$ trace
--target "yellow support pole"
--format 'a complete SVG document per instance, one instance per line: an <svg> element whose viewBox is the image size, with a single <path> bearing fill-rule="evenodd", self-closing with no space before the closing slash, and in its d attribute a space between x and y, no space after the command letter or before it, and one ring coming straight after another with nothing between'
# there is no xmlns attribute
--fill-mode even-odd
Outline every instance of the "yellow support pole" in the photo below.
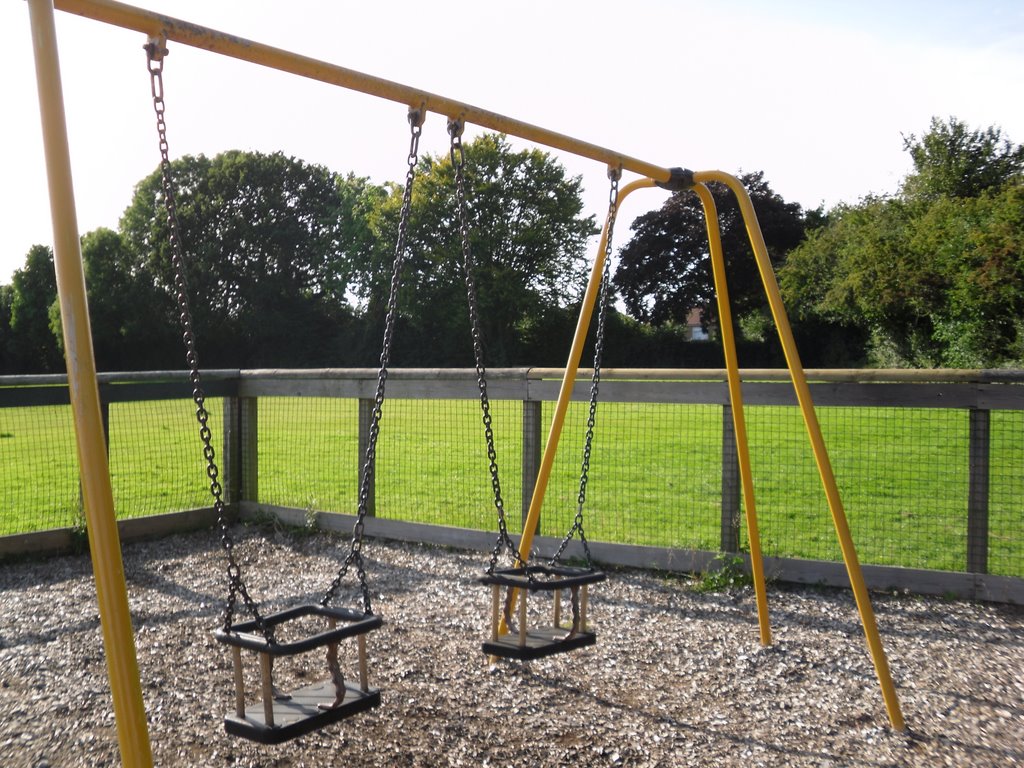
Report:
<svg viewBox="0 0 1024 768"><path fill-rule="evenodd" d="M694 183L717 182L727 185L737 197L760 274L779 335L838 538L867 641L892 727L901 732L905 726L899 703L852 537L808 386L761 231L748 194L737 178L720 171L694 172Z"/></svg>
<svg viewBox="0 0 1024 768"><path fill-rule="evenodd" d="M747 435L743 407L743 401L736 348L717 208L710 190L703 184L698 183L691 188L698 196L704 208L718 312L726 364L728 385L747 524L752 574L758 611L760 638L762 646L770 646L772 641L762 556Z"/></svg>
<svg viewBox="0 0 1024 768"><path fill-rule="evenodd" d="M35 59L54 238L55 269L59 296L70 397L74 415L81 485L119 742L123 766L127 768L148 768L152 761L114 509L100 408L73 189L53 9L49 0L28 0Z"/></svg>

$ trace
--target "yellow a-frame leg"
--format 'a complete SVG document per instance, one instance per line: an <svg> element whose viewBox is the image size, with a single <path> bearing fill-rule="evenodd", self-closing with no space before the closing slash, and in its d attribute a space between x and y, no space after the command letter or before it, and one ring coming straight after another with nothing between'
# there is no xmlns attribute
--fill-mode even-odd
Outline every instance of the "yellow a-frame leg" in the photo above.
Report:
<svg viewBox="0 0 1024 768"><path fill-rule="evenodd" d="M714 284L727 371L727 378L747 525L752 576L757 604L761 645L768 646L772 642L763 564L749 452L737 355L717 210L712 194L704 184L696 183L693 188L703 205L711 259Z"/></svg>
<svg viewBox="0 0 1024 768"><path fill-rule="evenodd" d="M525 564L528 560L566 415L571 398L583 349L600 288L606 255L610 221L604 225L582 303L579 317L545 446L518 549L520 560ZM621 188L615 201L617 209L627 196L638 189L655 187L655 179L646 178L633 181ZM508 633L508 623L501 617L497 633L501 635ZM513 589L509 598L510 611L516 605L517 590ZM495 657L491 657L491 662L497 661Z"/></svg>
<svg viewBox="0 0 1024 768"><path fill-rule="evenodd" d="M748 194L738 179L721 171L694 172L694 183L718 182L726 185L736 195L780 339L833 521L873 662L891 724L894 729L902 731L905 726L899 703L852 537L806 379L761 231Z"/></svg>
<svg viewBox="0 0 1024 768"><path fill-rule="evenodd" d="M114 509L100 408L74 198L53 11L50 0L29 0L53 228L55 266L61 313L70 398L74 416L81 485L106 656L122 763L125 768L150 768L152 761Z"/></svg>
<svg viewBox="0 0 1024 768"><path fill-rule="evenodd" d="M546 443L518 550L521 560L525 563L528 559L564 422L573 391L586 337L589 329L593 310L598 296L605 262L608 233L608 221L604 226L582 304L578 321L561 385ZM633 181L619 191L616 203L617 208L627 196L638 189L654 187L656 182L650 178ZM503 622L499 632L504 634L507 630Z"/></svg>

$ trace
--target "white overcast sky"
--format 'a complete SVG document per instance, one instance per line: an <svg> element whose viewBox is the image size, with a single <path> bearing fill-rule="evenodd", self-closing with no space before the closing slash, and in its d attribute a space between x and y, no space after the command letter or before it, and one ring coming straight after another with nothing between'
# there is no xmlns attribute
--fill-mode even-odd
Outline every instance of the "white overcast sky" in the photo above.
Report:
<svg viewBox="0 0 1024 768"><path fill-rule="evenodd" d="M300 0L143 0L138 5L269 45L280 47L485 108L664 166L763 172L782 197L811 208L894 191L909 167L900 134L924 133L932 116L955 116L980 129L995 124L1015 143L1024 143L1024 1L919 1L684 0L471 2ZM276 151L383 182L403 178L407 145L405 107L174 44L165 71L171 156L237 149ZM142 35L57 12L57 24L80 231L116 226L137 182L157 168L158 154ZM7 282L33 243L52 243L27 4L21 0L0 0L0 108L4 153L0 191L0 283ZM607 195L604 166L592 161L558 155L571 174L583 175L588 210L601 218ZM429 118L420 149L434 153L447 151L443 117ZM638 192L622 213L626 219L662 204L664 191Z"/></svg>

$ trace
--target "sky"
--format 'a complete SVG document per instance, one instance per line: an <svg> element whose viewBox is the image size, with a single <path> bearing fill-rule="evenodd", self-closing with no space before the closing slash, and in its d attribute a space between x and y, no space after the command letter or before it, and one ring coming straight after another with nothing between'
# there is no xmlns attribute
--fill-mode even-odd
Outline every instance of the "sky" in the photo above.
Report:
<svg viewBox="0 0 1024 768"><path fill-rule="evenodd" d="M911 167L902 137L926 132L932 117L956 117L976 129L996 125L1015 143L1024 143L1024 4L1017 0L916 0L802 1L582 0L499 2L296 0L139 0L135 5L474 105L665 167L763 173L776 193L807 208L856 202L868 194L892 194ZM274 151L379 182L403 179L409 139L404 106L172 43L164 74L170 156L239 150ZM142 34L59 12L56 19L79 229L116 228L137 183L157 168L159 155ZM0 283L7 283L33 244L51 244L52 238L27 4L22 0L0 0L0 121L5 152L0 189ZM587 211L602 220L608 197L605 165L552 150L570 174L582 176ZM619 243L625 243L632 218L665 202L664 190L642 190L631 197L620 212ZM444 117L431 114L425 126L420 151L438 154L448 151Z"/></svg>

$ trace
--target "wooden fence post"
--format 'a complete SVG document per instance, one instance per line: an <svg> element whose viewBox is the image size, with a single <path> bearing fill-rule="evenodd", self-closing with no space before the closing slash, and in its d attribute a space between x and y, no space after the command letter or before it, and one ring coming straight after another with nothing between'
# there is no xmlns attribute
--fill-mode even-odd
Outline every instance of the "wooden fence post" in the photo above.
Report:
<svg viewBox="0 0 1024 768"><path fill-rule="evenodd" d="M721 472L721 521L720 548L722 552L735 553L740 550L740 488L738 454L731 405L725 404L722 408L722 449Z"/></svg>
<svg viewBox="0 0 1024 768"><path fill-rule="evenodd" d="M238 480L239 495L238 500L259 502L258 473L258 399L254 397L240 397L238 411L238 466L240 476Z"/></svg>
<svg viewBox="0 0 1024 768"><path fill-rule="evenodd" d="M525 527L542 457L541 452L542 430L542 401L522 400L522 494L521 507L522 523ZM538 517L536 533L540 532L540 521Z"/></svg>
<svg viewBox="0 0 1024 768"><path fill-rule="evenodd" d="M359 398L358 403L358 444L356 477L357 499L362 479L362 473L366 460L366 452L369 444L371 427L375 405L375 400L371 398ZM375 475L371 474L368 484L368 491L366 503L366 515L375 516Z"/></svg>
<svg viewBox="0 0 1024 768"><path fill-rule="evenodd" d="M240 500L242 471L242 457L241 412L240 399L235 396L224 396L222 409L223 419L222 459L221 463L222 475L221 481L223 492L222 499L226 505L235 504Z"/></svg>
<svg viewBox="0 0 1024 768"><path fill-rule="evenodd" d="M987 410L971 409L969 413L969 485L967 527L967 571L973 573L988 573L989 522L988 517L989 481L990 419L991 412Z"/></svg>
<svg viewBox="0 0 1024 768"><path fill-rule="evenodd" d="M110 412L109 414L110 405L106 395L106 388L101 385L98 389L100 403L102 426L105 445L108 459L110 455Z"/></svg>

